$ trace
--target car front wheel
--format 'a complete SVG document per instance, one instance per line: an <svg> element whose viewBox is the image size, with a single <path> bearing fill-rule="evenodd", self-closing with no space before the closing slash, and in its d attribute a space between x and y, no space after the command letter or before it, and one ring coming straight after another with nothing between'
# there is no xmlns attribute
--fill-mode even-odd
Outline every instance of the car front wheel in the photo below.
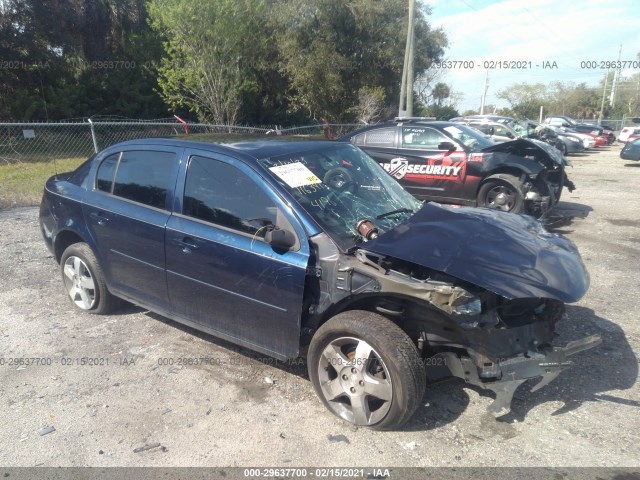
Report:
<svg viewBox="0 0 640 480"><path fill-rule="evenodd" d="M517 177L507 174L501 174L488 177L479 190L477 199L478 205L514 213L519 213L523 212L524 202L521 187L521 182Z"/></svg>
<svg viewBox="0 0 640 480"><path fill-rule="evenodd" d="M399 428L408 420L420 404L425 390L426 376L424 365L413 342L397 325L377 314L365 311L348 311L337 315L320 327L312 339L308 354L308 371L316 392L326 407L337 416L356 425L370 427L380 430L390 430Z"/></svg>
<svg viewBox="0 0 640 480"><path fill-rule="evenodd" d="M80 309L93 314L107 314L122 304L120 300L108 291L102 270L90 247L85 243L75 243L66 248L62 256L60 264L62 277L65 288L73 303Z"/></svg>

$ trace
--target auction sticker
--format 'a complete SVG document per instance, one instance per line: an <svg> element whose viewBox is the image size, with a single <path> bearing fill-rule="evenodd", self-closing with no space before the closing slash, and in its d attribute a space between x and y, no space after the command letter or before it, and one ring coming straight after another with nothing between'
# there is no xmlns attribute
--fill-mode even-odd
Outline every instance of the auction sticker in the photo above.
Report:
<svg viewBox="0 0 640 480"><path fill-rule="evenodd" d="M289 186L293 188L314 184L322 183L320 179L304 165L298 162L272 167L268 169L279 177Z"/></svg>

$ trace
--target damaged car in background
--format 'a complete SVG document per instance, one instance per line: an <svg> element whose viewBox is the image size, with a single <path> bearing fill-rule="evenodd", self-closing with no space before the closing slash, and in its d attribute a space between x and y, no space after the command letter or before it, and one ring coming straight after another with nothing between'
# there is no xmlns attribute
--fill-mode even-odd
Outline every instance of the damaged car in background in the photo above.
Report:
<svg viewBox="0 0 640 480"><path fill-rule="evenodd" d="M569 164L561 153L546 143L534 139L520 138L497 144L486 138L481 132L460 123L427 120L418 118L399 118L392 122L362 128L351 133L339 140L359 146L373 158L406 189L418 199L470 206L484 206L514 213L527 213L540 219L559 201L564 186L571 191L576 187L568 178L565 169Z"/></svg>
<svg viewBox="0 0 640 480"><path fill-rule="evenodd" d="M306 356L309 377L321 401L333 414L353 424L386 430L400 428L422 403L426 383L452 375L496 394L490 410L497 415L508 411L516 388L529 379L539 379L533 390L543 387L571 364L567 357L599 344L596 336L556 346L556 325L562 320L565 303L578 301L588 289L589 278L575 245L563 236L546 232L536 219L497 210L424 204L402 189L377 163L354 145L332 142L263 142L222 145L157 139L119 143L97 154L74 171L48 179L39 213L43 238L58 263L64 289L75 306L87 313L106 314L126 300L204 332L282 360Z"/></svg>

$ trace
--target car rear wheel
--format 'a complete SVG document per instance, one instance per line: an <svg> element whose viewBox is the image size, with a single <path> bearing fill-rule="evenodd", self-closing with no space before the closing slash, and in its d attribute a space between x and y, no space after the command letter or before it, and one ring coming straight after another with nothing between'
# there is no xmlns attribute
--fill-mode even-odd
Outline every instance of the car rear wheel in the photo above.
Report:
<svg viewBox="0 0 640 480"><path fill-rule="evenodd" d="M65 288L73 303L80 309L93 314L105 314L110 312L121 305L121 300L111 294L108 290L104 279L104 275L90 247L85 243L77 243L69 246L63 253L60 264L62 277Z"/></svg>
<svg viewBox="0 0 640 480"><path fill-rule="evenodd" d="M501 174L488 177L479 189L477 200L479 206L484 206L514 213L522 213L524 204L520 181L517 177L507 174Z"/></svg>
<svg viewBox="0 0 640 480"><path fill-rule="evenodd" d="M567 145L563 142L559 142L558 145L558 149L563 155L567 155L567 150L568 152Z"/></svg>
<svg viewBox="0 0 640 480"><path fill-rule="evenodd" d="M365 311L349 311L337 315L320 327L312 339L308 354L308 370L314 389L326 407L337 416L351 423L380 430L390 430L399 428L408 420L420 404L425 390L426 378L425 368L413 342L398 326L380 315Z"/></svg>

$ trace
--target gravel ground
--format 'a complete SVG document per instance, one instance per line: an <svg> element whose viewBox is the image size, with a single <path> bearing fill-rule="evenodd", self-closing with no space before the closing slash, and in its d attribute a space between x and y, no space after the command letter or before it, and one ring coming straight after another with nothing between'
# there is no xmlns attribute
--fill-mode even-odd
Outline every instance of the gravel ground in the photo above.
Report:
<svg viewBox="0 0 640 480"><path fill-rule="evenodd" d="M566 320L560 325L561 342L600 332L604 344L573 357L577 365L561 374L552 384L533 394L525 383L516 393L511 414L496 420L485 411L492 397L457 380L429 386L422 406L402 432L381 432L348 426L325 410L313 392L303 363L270 364L258 355L200 333L132 305L106 318L79 313L64 294L58 268L40 237L36 207L0 211L0 400L2 407L0 438L0 466L382 466L640 466L640 397L637 384L640 335L638 324L640 271L640 164L619 159L619 145L598 152L571 157L575 166L568 173L579 188L570 195L566 190L559 209L574 219L555 229L576 242L591 274L591 289L579 303L568 306ZM12 358L39 358L41 365L10 365ZM213 359L200 365L178 365L180 359ZM98 365L81 364L87 357Z"/></svg>

